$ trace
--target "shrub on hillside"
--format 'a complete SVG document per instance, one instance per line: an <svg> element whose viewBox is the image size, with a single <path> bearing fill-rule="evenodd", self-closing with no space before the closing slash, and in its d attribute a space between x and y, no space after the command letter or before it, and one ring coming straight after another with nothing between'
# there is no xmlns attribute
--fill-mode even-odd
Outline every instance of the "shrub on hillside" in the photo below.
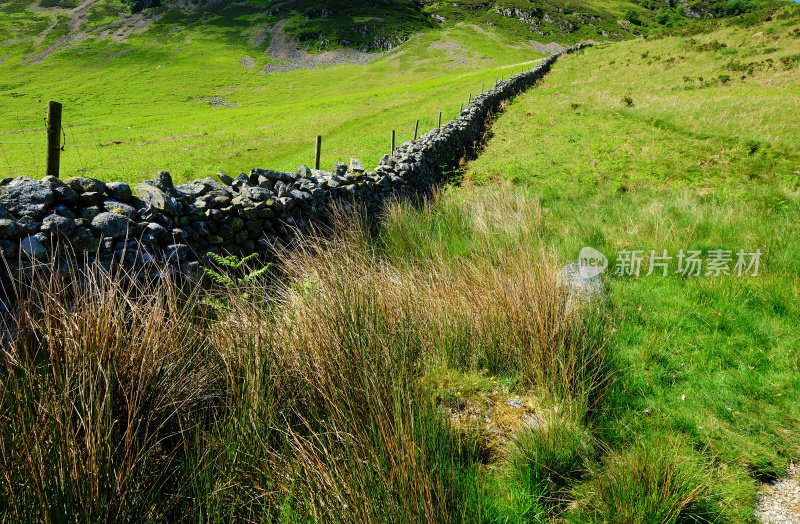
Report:
<svg viewBox="0 0 800 524"><path fill-rule="evenodd" d="M642 23L641 19L638 12L634 9L629 9L623 13L622 19L627 21L635 25L641 25Z"/></svg>
<svg viewBox="0 0 800 524"><path fill-rule="evenodd" d="M162 4L161 0L123 0L129 7L132 13L137 13L149 8L160 7Z"/></svg>

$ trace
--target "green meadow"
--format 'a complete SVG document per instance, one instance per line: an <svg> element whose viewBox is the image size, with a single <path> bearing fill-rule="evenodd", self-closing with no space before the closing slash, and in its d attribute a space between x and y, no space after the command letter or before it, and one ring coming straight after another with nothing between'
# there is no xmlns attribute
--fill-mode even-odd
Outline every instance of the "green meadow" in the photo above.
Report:
<svg viewBox="0 0 800 524"><path fill-rule="evenodd" d="M482 187L453 193L467 202L498 191L516 193L533 207L530 241L570 262L584 245L606 253L612 264L605 276L613 322L608 341L618 354L619 379L607 402L587 424L612 447L656 459L665 439L671 451L705 468L710 480L708 491L724 506L728 519L751 519L757 483L782 475L800 451L798 387L798 281L800 197L800 152L797 142L800 108L800 71L798 65L800 14L796 8L765 15L706 24L661 37L620 43L562 58L542 85L518 98L493 128L493 137L479 158L467 166L467 179ZM763 252L759 276L708 276L692 277L675 274L680 250L702 250L704 258L713 249L732 250L734 263L739 250ZM595 479L574 489L590 492L586 516L598 511L603 494L597 491L608 469L621 467L611 458L598 467ZM615 275L614 264L622 251L644 252L641 277ZM651 249L674 257L667 276L658 268L646 277ZM631 480L623 500L632 503L648 489Z"/></svg>
<svg viewBox="0 0 800 524"><path fill-rule="evenodd" d="M14 175L42 176L45 145L43 125L48 99L63 102L66 146L62 155L62 173L66 176L82 174L105 180L143 181L159 170L169 170L177 180L186 181L220 172L232 175L258 167L294 171L300 164L313 164L315 136L323 136L322 167L330 169L333 163L359 157L366 166L376 165L382 155L391 152L391 130L396 130L398 144L413 138L416 119L423 134L437 125L440 111L444 122L455 117L471 96L493 85L496 79L533 66L542 55L498 32L469 25L427 31L364 66L347 64L320 70L300 70L263 74L261 70L271 60L265 52L267 41L254 48L247 40L271 20L252 7L249 12L236 6L221 10L219 21L203 23L178 9L170 11L141 34L132 35L125 43L89 38L57 53L39 64L25 63L30 41L11 47L12 53L0 66L0 148L0 164ZM246 70L239 59L251 56L255 66ZM224 103L214 108L209 100L212 96L224 99ZM36 49L45 49L53 37L46 37Z"/></svg>

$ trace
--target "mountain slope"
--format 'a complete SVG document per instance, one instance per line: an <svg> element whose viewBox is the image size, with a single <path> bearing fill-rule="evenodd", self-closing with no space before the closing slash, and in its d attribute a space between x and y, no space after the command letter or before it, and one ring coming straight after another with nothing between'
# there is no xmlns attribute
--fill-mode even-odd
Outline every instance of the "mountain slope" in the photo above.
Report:
<svg viewBox="0 0 800 524"><path fill-rule="evenodd" d="M62 50L77 46L86 39L125 41L129 35L142 34L155 38L173 35L178 30L188 28L218 33L231 43L255 40L269 44L264 26L286 21L283 29L305 49L316 51L348 47L366 52L391 49L415 34L438 26L466 22L489 27L523 41L536 40L565 44L587 39L614 40L650 31L661 26L685 23L689 18L723 16L744 12L777 0L730 0L726 1L618 0L603 3L596 0L465 0L443 2L430 0L376 0L368 2L341 0L252 0L248 1L186 0L172 1L131 14L141 6L154 4L161 0L149 0L144 3L126 3L121 0L8 0L0 3L0 34L5 35L2 56L8 58L20 52L30 62L37 63Z"/></svg>
<svg viewBox="0 0 800 524"><path fill-rule="evenodd" d="M587 0L572 3L512 1L444 3L414 3L406 0L376 1L364 8L314 0L207 2L179 1L134 14L119 0L64 0L47 4L16 0L0 3L0 163L9 174L40 176L43 146L40 128L48 99L64 102L68 144L61 158L65 174L89 173L96 177L141 180L159 169L169 169L183 181L215 170L234 174L257 165L290 170L310 159L315 135L324 135L323 162L358 156L372 164L387 150L387 137L394 128L404 141L419 117L421 130L434 127L440 110L447 120L475 93L554 49L550 42L626 37L624 13L637 4L621 0L609 3ZM319 22L319 36L298 43L293 36ZM364 49L396 46L381 55L339 47L343 42ZM656 2L648 8L636 7L642 16L658 12ZM321 5L341 5L338 12L326 12ZM374 27L357 33L359 41L348 27ZM369 40L370 35L380 35L383 43ZM567 24L582 25L569 33Z"/></svg>
<svg viewBox="0 0 800 524"><path fill-rule="evenodd" d="M257 166L288 170L314 162L314 135L323 135L322 164L329 167L334 161L356 157L373 166L389 148L392 129L396 131L398 143L410 139L417 119L420 131L435 128L440 110L444 121L454 118L461 104L499 78L533 65L543 55L530 46L513 42L500 33L468 24L428 31L363 65L343 64L333 67L309 60L352 53L348 49L307 56L309 62L276 62L264 50L273 47L268 36L259 42L263 29L272 30L271 23L252 25L252 41L235 39L238 29L218 25L201 28L166 18L171 25L153 24L139 34L129 34L124 41L87 39L72 42L36 65L17 53L0 66L0 167L7 175L41 176L44 148L41 127L49 99L63 102L67 144L61 155L63 176L84 174L103 179L145 180L161 169L169 170L179 182L221 172L234 175Z"/></svg>

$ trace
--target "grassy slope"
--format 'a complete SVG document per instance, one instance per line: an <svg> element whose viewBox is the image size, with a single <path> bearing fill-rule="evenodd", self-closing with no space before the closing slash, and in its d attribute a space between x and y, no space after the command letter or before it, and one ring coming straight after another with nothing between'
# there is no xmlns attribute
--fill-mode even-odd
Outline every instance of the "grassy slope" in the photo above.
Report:
<svg viewBox="0 0 800 524"><path fill-rule="evenodd" d="M445 120L454 117L460 104L483 85L510 71L502 67L530 61L540 56L522 43L532 39L567 42L588 38L601 39L600 28L629 36L616 22L623 11L635 5L630 2L565 4L526 2L503 3L502 7L537 8L553 20L568 20L577 30L566 33L547 21L537 26L545 35L534 34L528 25L470 1L455 8L448 3L427 3L425 11L447 17L443 30L433 29L417 15L404 15L408 2L378 2L362 8L362 18L351 4L333 6L336 15L330 19L305 19L301 14L320 3L298 0L275 8L276 2L225 2L196 9L165 7L149 11L158 20L122 42L95 38L125 11L118 0L101 0L91 5L78 31L91 35L81 41L70 28L70 14L67 10L31 11L31 0L16 0L0 5L0 34L7 35L0 58L0 133L15 133L0 135L0 163L10 175L38 175L44 170L42 121L49 98L64 102L67 133L61 168L64 175L85 174L104 179L143 180L159 169L168 169L181 181L222 171L231 174L259 166L290 170L312 161L314 135L323 135L323 165L357 156L369 166L388 150L390 131L396 128L400 141L410 138L416 118L423 131L435 126L439 110ZM258 45L251 45L264 30L286 16L291 18L286 30L324 34L334 48L338 37L351 39L356 46L364 39L348 29L355 25L378 24L372 31L408 35L424 28L427 32L365 67L346 65L323 71L302 71L265 75L259 71L271 61L264 51L269 44L269 35ZM212 107L202 99L219 96L237 107ZM38 64L29 60L61 42L56 51ZM245 70L240 62L243 57L252 57L256 67ZM597 16L602 20L583 19L575 13ZM52 3L71 7L79 2ZM560 14L566 6L575 11Z"/></svg>
<svg viewBox="0 0 800 524"><path fill-rule="evenodd" d="M648 10L639 8L633 1L619 0L611 2L599 2L587 0L576 2L567 2L559 0L538 1L522 0L487 2L480 0L466 0L457 3L447 2L426 2L426 12L446 18L446 24L461 21L469 21L498 27L505 32L523 39L537 40L546 43L554 41L562 43L571 43L586 39L605 40L609 38L629 37L632 33L630 26L622 27L618 22L626 10L631 9L641 10L643 17L647 17ZM531 24L519 19L513 12L509 15L508 10L515 10L536 20Z"/></svg>
<svg viewBox="0 0 800 524"><path fill-rule="evenodd" d="M62 173L74 174L84 167L90 175L106 179L143 180L159 169L168 169L182 181L220 171L234 174L258 166L291 170L313 160L314 135L323 135L323 166L357 155L369 166L389 150L390 131L396 128L399 141L410 139L416 118L422 130L434 127L440 110L445 120L456 116L459 104L509 70L504 66L534 60L541 56L527 47L511 47L505 38L463 27L425 33L367 66L344 65L321 71L304 70L264 75L259 71L270 59L263 53L265 45L254 48L241 38L242 34L254 36L269 18L235 7L220 9L216 22L201 25L196 17L173 10L141 34L129 37L128 44L86 39L36 65L25 64L22 57L45 48L52 39L49 35L35 50L30 40L9 48L9 59L0 66L2 73L0 130L30 129L27 134L3 135L0 161L13 167L35 163L41 165L42 135L40 128L48 98L65 103L65 124L103 124L68 129ZM215 108L194 100L215 95L238 106ZM244 70L238 60L245 55L253 57L258 67ZM13 174L37 173L40 167L14 169ZM430 47L436 43L449 43L452 52ZM3 18L6 25L20 26L14 18ZM449 58L448 52L457 54L461 62Z"/></svg>
<svg viewBox="0 0 800 524"><path fill-rule="evenodd" d="M510 73L506 66L530 61L541 56L521 43L533 39L568 41L599 36L596 29L567 14L580 31L541 36L531 32L526 24L483 8L475 12L469 1L456 12L447 4L426 6L428 13L442 12L450 18L441 31L416 18L401 16L407 6L390 16L392 2L369 4L363 13L381 16L354 17L353 5L338 6L332 20L306 20L298 14L318 3L298 0L274 9L275 2L226 2L196 9L156 8L150 12L158 20L124 42L94 38L125 10L118 0L101 0L91 6L79 30L91 36L62 43L76 34L69 29L70 15L66 10L30 11L31 0L17 0L0 5L0 34L7 35L0 58L0 133L17 132L0 136L0 165L13 175L38 175L43 169L43 135L41 127L47 99L65 103L65 125L76 126L67 130L67 146L61 158L64 175L84 173L103 179L143 180L159 169L168 169L182 181L220 171L232 174L258 165L290 170L312 161L315 134L323 135L323 165L357 156L370 165L388 150L390 131L396 128L399 140L409 139L417 118L423 131L435 126L439 110L445 120L454 117L462 101L498 76ZM261 31L285 17L292 17L287 30L319 30L333 40L336 35L357 38L346 30L355 24L376 23L390 33L396 29L406 36L422 28L428 31L365 67L345 65L322 71L302 71L265 75L259 70L272 60L264 53L270 36L257 46L251 44ZM602 15L612 26L627 2L610 5L579 4L572 9ZM29 60L61 41L57 51L37 65ZM212 107L200 99L217 96L237 107ZM244 56L254 59L255 68L245 70L239 61ZM562 16L548 3L544 12L555 18ZM470 24L488 24L477 31Z"/></svg>
<svg viewBox="0 0 800 524"><path fill-rule="evenodd" d="M758 278L653 276L638 278L605 276L616 321L613 345L621 354L620 382L596 428L615 446L676 439L687 453L717 468L713 485L733 513L747 519L758 479L782 473L788 461L800 456L798 381L798 257L797 239L800 214L800 151L796 142L800 112L800 75L798 69L800 10L793 8L763 24L718 23L697 34L626 42L562 59L543 85L518 99L493 128L494 136L483 155L468 167L468 177L477 182L509 181L538 201L542 220L534 239L571 261L585 244L600 249L613 261L618 250L668 250L674 257L680 249L761 249L765 254ZM752 64L752 73L738 71L740 63ZM480 200L484 190L466 192Z"/></svg>
<svg viewBox="0 0 800 524"><path fill-rule="evenodd" d="M26 288L33 296L19 317L35 333L1 352L11 380L0 382L5 507L10 515L88 520L274 520L531 522L566 511L578 521L674 522L752 518L755 476L780 474L789 458L798 456L797 295L798 153L790 139L797 110L797 71L794 67L796 16L751 27L723 27L714 33L629 42L564 58L541 87L520 98L497 123L485 155L466 170L473 182L506 181L514 188L467 188L449 191L437 207L392 207L376 241L350 222L351 234L288 256L290 282L245 295L270 298L264 303L248 300L233 288L220 295L236 308L233 315L176 297L167 280L132 296L105 274L102 286L85 285L85 296L70 302L68 291L46 285ZM620 249L760 248L766 253L760 278L606 278L614 324L608 340L590 324L564 322L564 303L538 245L553 251L566 263L587 243L613 256ZM342 106L333 93L349 93L355 105L400 86L361 91L347 72L396 71L387 58L373 66L287 74L296 89L271 85L275 93L301 97L275 118L291 131L307 111L318 110L333 122ZM544 425L508 446L509 457L494 457L467 423L442 424L441 414L465 414L488 403L506 412L513 395L531 403ZM125 72L144 71L129 119L160 90L192 97L211 85L229 97L262 86L238 69L244 88L224 88L234 75L212 81L198 77L188 58L163 72L130 61ZM430 63L408 54L398 59L432 78L417 84L419 101L438 82L464 95L456 77L471 70L440 71L444 60L425 45L427 35L408 47L430 52ZM210 38L186 43L187 56L218 60L206 70L226 70L242 48L215 46ZM90 84L103 104L119 95L127 79L110 80L102 67ZM173 93L172 117L181 116L184 128L196 123L194 109ZM617 384L607 397L599 394L608 363L617 364ZM226 116L218 120L232 151L242 151ZM493 50L501 45L454 30L449 35ZM76 55L58 75L85 71L89 58ZM311 100L312 86L329 86L331 97ZM176 160L189 155L171 143L161 145ZM164 60L158 42L140 53ZM153 106L149 120L166 123ZM42 360L18 358L39 350ZM408 118L399 106L386 114ZM76 101L87 96L73 84ZM746 99L751 118L740 116Z"/></svg>

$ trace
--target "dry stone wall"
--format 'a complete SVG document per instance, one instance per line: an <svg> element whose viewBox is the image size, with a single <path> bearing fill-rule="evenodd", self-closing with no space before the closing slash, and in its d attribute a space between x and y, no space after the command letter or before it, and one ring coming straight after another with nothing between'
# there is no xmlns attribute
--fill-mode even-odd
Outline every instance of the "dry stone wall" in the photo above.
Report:
<svg viewBox="0 0 800 524"><path fill-rule="evenodd" d="M557 55L544 58L535 68L513 76L478 96L453 121L397 148L391 155L385 155L375 169L367 172L358 160L335 164L332 172L312 170L303 165L294 173L257 168L234 179L224 175L175 186L168 172L160 172L154 179L132 188L121 182L106 183L82 176L65 180L49 177L39 180L25 177L0 180L0 251L11 266L52 259L59 254L63 264L78 258L133 266L168 263L189 271L206 252L240 254L269 251L275 240L318 220L323 220L331 206L362 206L372 213L379 211L386 200L424 194L443 181L447 169L470 152L483 137L492 114L498 110L502 102L528 89L548 72ZM565 51L570 52L587 46L580 44Z"/></svg>

